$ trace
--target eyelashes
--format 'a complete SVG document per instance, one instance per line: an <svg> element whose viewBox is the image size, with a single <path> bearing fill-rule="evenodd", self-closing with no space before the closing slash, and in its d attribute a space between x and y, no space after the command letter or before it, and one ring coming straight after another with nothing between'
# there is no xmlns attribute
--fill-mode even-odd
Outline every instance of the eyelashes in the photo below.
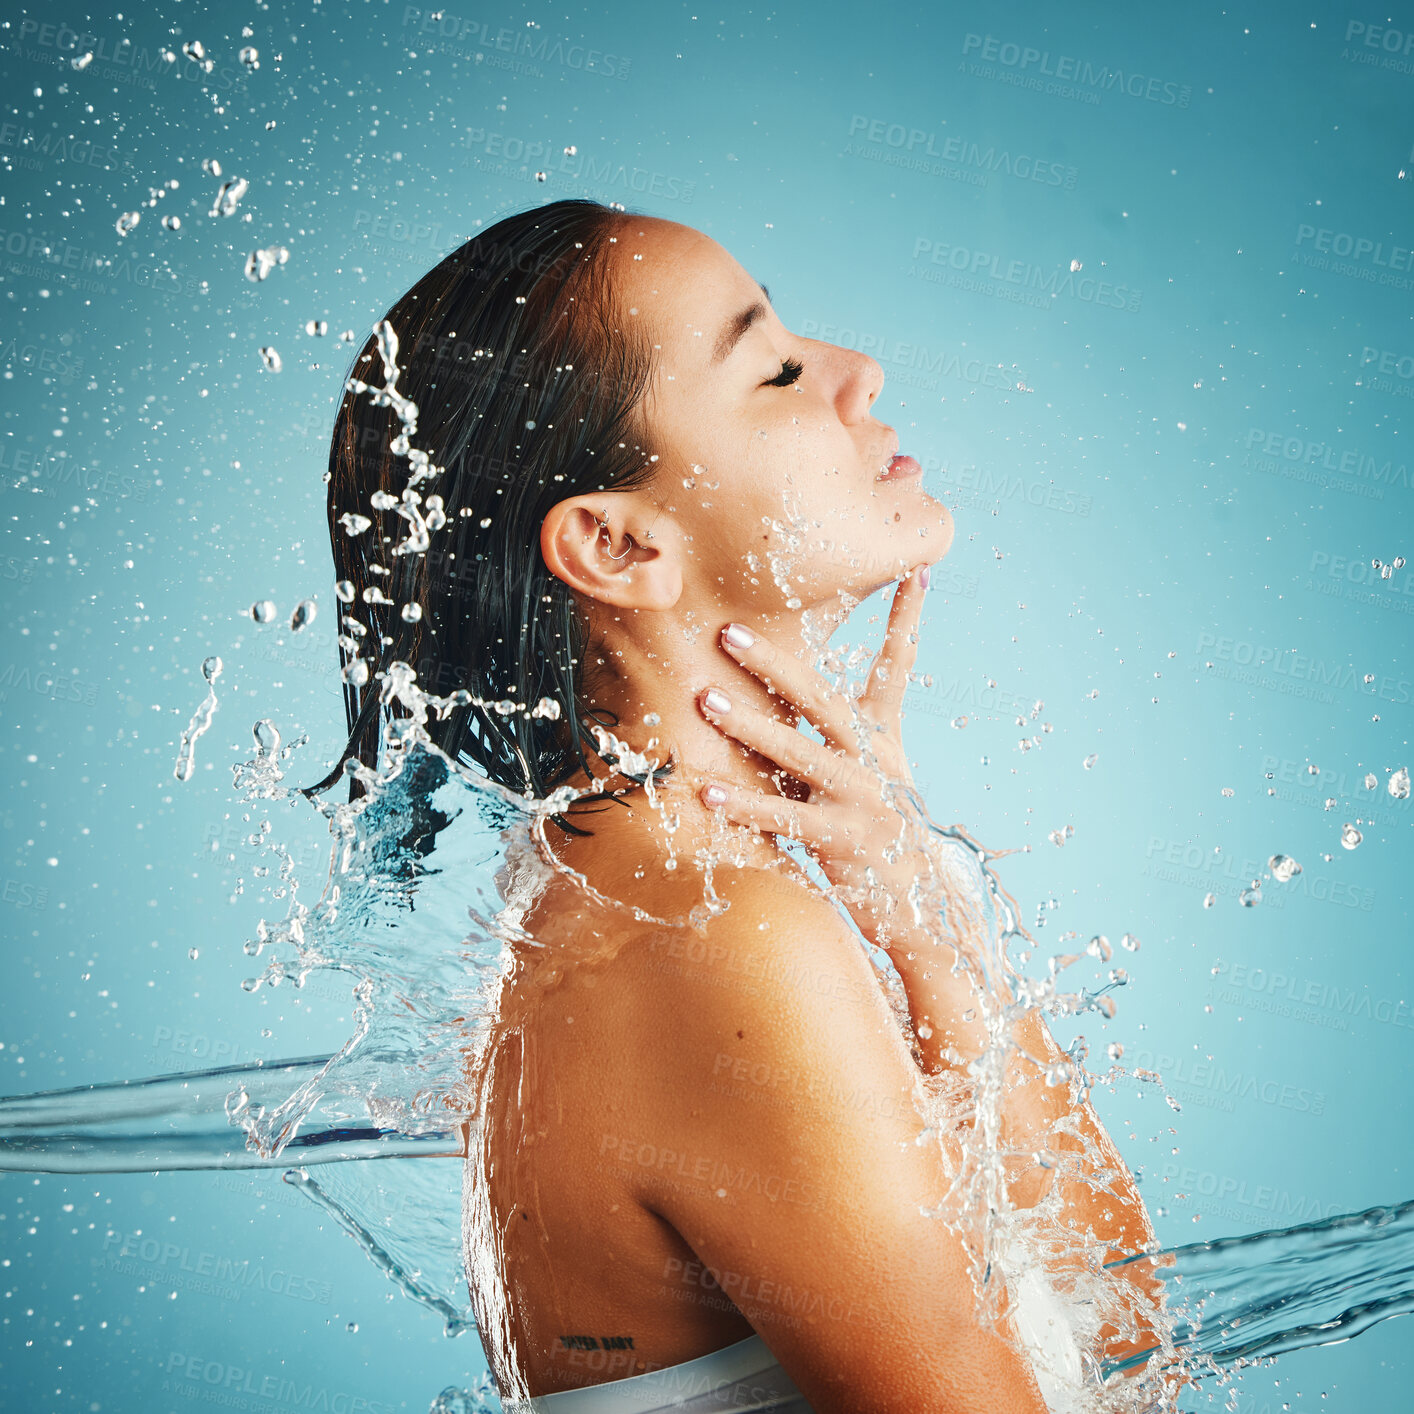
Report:
<svg viewBox="0 0 1414 1414"><path fill-rule="evenodd" d="M773 378L765 381L764 386L784 387L796 383L803 371L803 364L792 358L787 357L783 360L780 372Z"/></svg>

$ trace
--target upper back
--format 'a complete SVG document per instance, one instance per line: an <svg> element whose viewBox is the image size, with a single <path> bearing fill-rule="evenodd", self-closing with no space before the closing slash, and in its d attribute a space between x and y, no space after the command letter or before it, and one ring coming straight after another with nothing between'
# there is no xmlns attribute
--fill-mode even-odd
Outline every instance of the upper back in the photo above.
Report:
<svg viewBox="0 0 1414 1414"><path fill-rule="evenodd" d="M622 1377L717 1350L757 1329L816 1410L931 1408L958 1379L988 1393L976 1409L1031 1410L1034 1389L999 1340L968 1325L971 1291L965 1252L928 1211L942 1202L946 1186L936 1145L920 1145L919 1073L869 957L828 900L785 871L743 870L716 880L727 909L698 930L657 928L548 897L544 926L556 930L568 964L511 994L488 1101L484 1169L517 1347L533 1393ZM565 1353L565 1336L618 1342L591 1355ZM688 900L687 882L678 897L656 896L659 917Z"/></svg>

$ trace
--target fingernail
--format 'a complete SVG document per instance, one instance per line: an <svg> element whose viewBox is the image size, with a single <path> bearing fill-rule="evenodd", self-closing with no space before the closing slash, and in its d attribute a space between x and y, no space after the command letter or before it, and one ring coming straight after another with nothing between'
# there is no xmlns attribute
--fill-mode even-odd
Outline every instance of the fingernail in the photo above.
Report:
<svg viewBox="0 0 1414 1414"><path fill-rule="evenodd" d="M918 580L921 587L925 590L929 587L930 568L926 563L918 570Z"/></svg>
<svg viewBox="0 0 1414 1414"><path fill-rule="evenodd" d="M719 689L712 687L707 690L702 699L704 707L709 711L719 714L724 714L730 711L731 707L730 699Z"/></svg>
<svg viewBox="0 0 1414 1414"><path fill-rule="evenodd" d="M723 631L722 636L725 642L739 649L749 648L755 641L756 637L749 629L742 625L735 623L730 623Z"/></svg>
<svg viewBox="0 0 1414 1414"><path fill-rule="evenodd" d="M711 784L703 788L701 795L704 802L710 806L719 806L724 804L728 798L728 792L722 786Z"/></svg>

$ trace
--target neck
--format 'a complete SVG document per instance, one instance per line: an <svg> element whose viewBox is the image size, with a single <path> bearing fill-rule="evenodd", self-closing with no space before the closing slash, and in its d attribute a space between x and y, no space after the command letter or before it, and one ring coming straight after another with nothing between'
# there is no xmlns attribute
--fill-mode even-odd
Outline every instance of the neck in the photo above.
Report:
<svg viewBox="0 0 1414 1414"><path fill-rule="evenodd" d="M740 665L720 646L718 631L732 616L725 612L697 616L707 621L699 634L684 628L681 615L634 615L633 633L609 632L589 654L585 706L613 711L619 724L609 729L627 748L650 759L646 764L673 762L673 771L648 790L591 755L592 777L580 770L569 783L581 790L602 781L604 794L622 794L630 803L635 825L683 861L693 858L696 848L710 846L718 854L724 842L714 812L701 802L698 789L713 780L734 793L776 795L793 786L767 759L743 745L703 717L696 702L700 692L713 685L728 694L734 712L755 708L794 730L801 715ZM808 664L815 655L805 636L805 616L797 612L766 619L744 617L739 609L735 619ZM595 806L590 829L612 828L631 812L616 806ZM773 840L742 833L741 842L760 863L776 853ZM844 619L843 607L825 622L826 635Z"/></svg>

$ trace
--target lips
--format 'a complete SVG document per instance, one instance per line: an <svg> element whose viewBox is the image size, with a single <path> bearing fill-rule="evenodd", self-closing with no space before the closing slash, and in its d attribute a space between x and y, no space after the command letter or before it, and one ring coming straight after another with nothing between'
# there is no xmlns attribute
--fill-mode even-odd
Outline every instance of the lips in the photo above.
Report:
<svg viewBox="0 0 1414 1414"><path fill-rule="evenodd" d="M875 480L884 481L921 475L921 466L914 457L904 454L896 454L889 459L885 468Z"/></svg>

